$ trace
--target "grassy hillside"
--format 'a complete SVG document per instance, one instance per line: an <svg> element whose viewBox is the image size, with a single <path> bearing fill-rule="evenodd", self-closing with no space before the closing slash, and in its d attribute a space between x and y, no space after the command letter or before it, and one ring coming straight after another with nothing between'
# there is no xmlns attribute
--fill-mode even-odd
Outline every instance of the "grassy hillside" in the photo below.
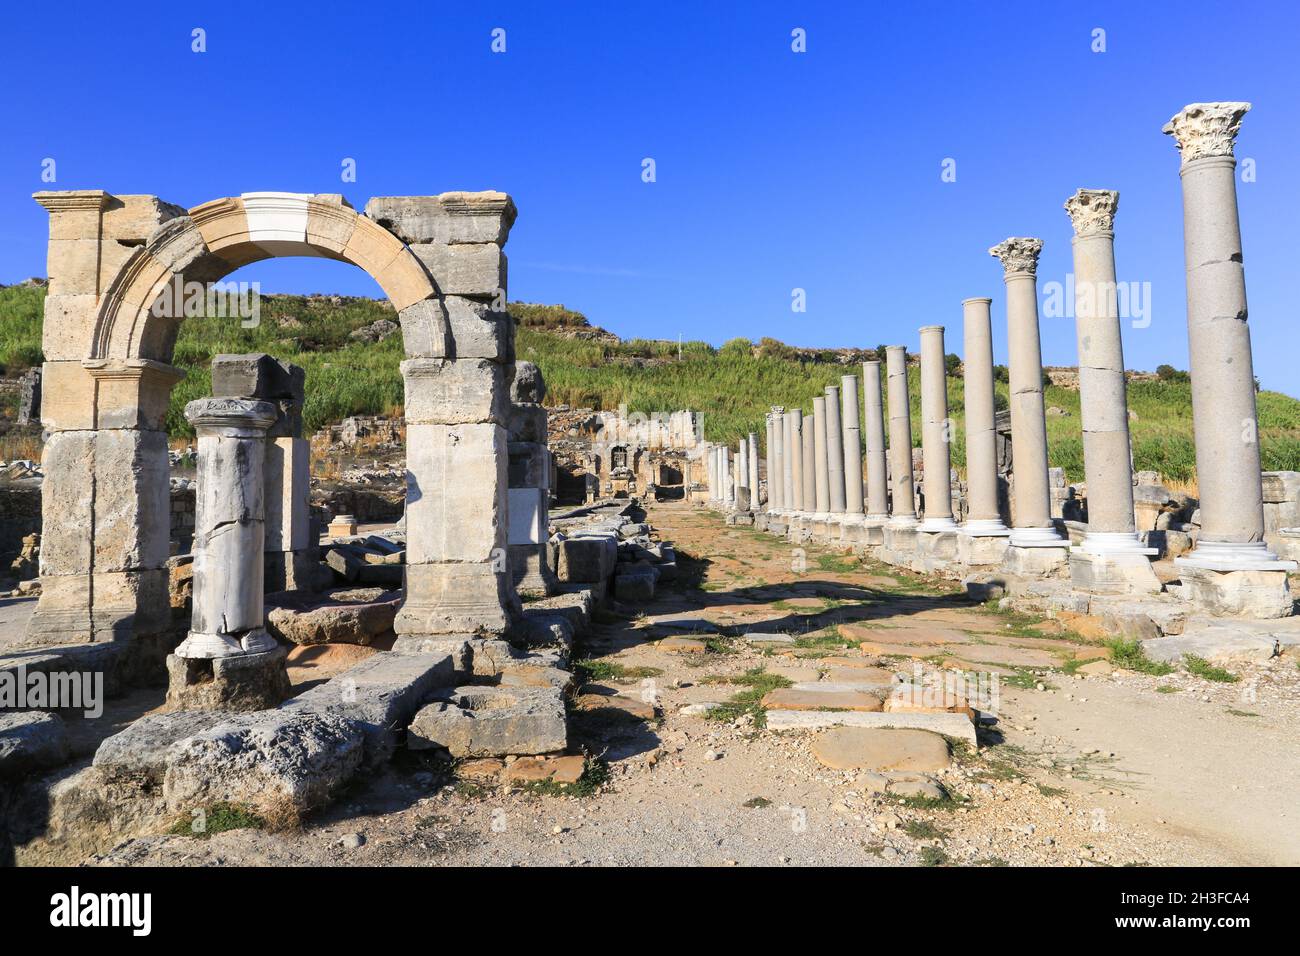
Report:
<svg viewBox="0 0 1300 956"><path fill-rule="evenodd" d="M625 404L634 412L666 412L686 407L703 411L706 438L732 441L750 430L763 434L763 415L773 403L812 410L812 398L847 372L861 372L859 367L829 361L833 353L800 352L773 340L734 340L717 349L701 342L672 342L644 340L620 341L589 324L581 314L561 306L510 305L518 321L517 354L540 365L551 389L548 403L610 409ZM209 393L208 360L219 352L265 351L307 369L306 424L312 430L351 414L400 414L403 394L398 364L402 356L400 334L378 344L352 341L348 334L379 319L395 319L386 303L364 298L263 296L261 326L245 330L234 319L186 319L178 340L173 361L189 373L173 392L169 429L177 438L191 433L180 412L185 402ZM1133 382L1129 392L1136 466L1184 481L1194 477L1190 387L1185 381ZM0 365L10 376L40 361L40 318L44 289L28 287L0 288ZM1258 396L1264 468L1300 470L1300 400L1267 390ZM1050 460L1075 480L1083 478L1078 392L1049 386L1045 401L1069 414L1048 417ZM950 413L958 425L953 452L955 465L965 467L963 389L959 377L949 382ZM913 366L911 385L914 441L919 444L919 376ZM1005 406L1007 385L998 382L999 403Z"/></svg>

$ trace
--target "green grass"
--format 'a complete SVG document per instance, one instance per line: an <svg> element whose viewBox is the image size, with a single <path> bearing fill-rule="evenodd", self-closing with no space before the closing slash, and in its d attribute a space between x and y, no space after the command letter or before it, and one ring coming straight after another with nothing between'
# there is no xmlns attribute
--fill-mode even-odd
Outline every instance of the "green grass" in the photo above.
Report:
<svg viewBox="0 0 1300 956"><path fill-rule="evenodd" d="M903 825L902 829L911 838L917 840L932 840L937 839L942 840L947 838L949 832L927 820L910 820Z"/></svg>
<svg viewBox="0 0 1300 956"><path fill-rule="evenodd" d="M1180 688L1174 685L1164 684L1166 685L1159 685L1155 688L1156 692L1164 694L1170 694L1179 692Z"/></svg>
<svg viewBox="0 0 1300 956"><path fill-rule="evenodd" d="M732 442L749 432L764 433L764 417L774 403L811 410L812 399L857 367L839 365L832 352L799 352L768 338L757 344L738 338L717 348L699 340L681 344L665 340L592 341L560 333L588 325L585 316L564 307L511 303L509 308L519 322L516 341L517 356L538 363L547 379L551 403L645 413L665 412L687 407L703 411L703 431L707 440ZM193 435L181 412L186 401L209 394L208 362L217 353L263 351L305 367L307 374L306 426L312 431L352 414L392 414L402 410L403 388L398 364L403 357L400 334L374 345L350 341L349 333L380 318L396 318L386 302L372 299L263 295L260 325L246 329L232 318L190 318L182 323L172 362L188 372L173 392L167 428L174 438ZM1131 382L1128 403L1138 417L1131 424L1135 465L1181 481L1195 476L1190 383L1176 380ZM0 367L10 376L40 362L44 288L16 286L0 289ZM1262 460L1266 470L1300 470L1300 400L1265 390L1257 395ZM1050 386L1045 389L1045 401L1070 413L1047 418L1049 460L1075 482L1083 478L1078 391ZM950 415L956 425L951 449L954 468L965 469L963 379L951 376L948 384ZM920 444L919 374L912 365L909 378L913 441ZM996 383L996 402L1006 408L1008 383Z"/></svg>
<svg viewBox="0 0 1300 956"><path fill-rule="evenodd" d="M743 686L747 688L708 712L707 719L722 722L732 722L747 714L752 716L756 727L761 729L765 724L766 713L761 703L763 697L771 690L791 686L792 682L785 677L767 672L762 666L748 670L739 676L713 675L704 680L709 683L725 683Z"/></svg>
<svg viewBox="0 0 1300 956"><path fill-rule="evenodd" d="M1111 660L1115 667L1155 676L1164 676L1173 672L1175 668L1166 662L1153 661L1147 657L1139 641L1117 637L1105 642L1111 651Z"/></svg>
<svg viewBox="0 0 1300 956"><path fill-rule="evenodd" d="M1234 683L1239 681L1239 677L1223 668L1211 664L1204 658L1190 654L1184 654L1184 663L1190 673L1207 681L1225 683Z"/></svg>
<svg viewBox="0 0 1300 956"><path fill-rule="evenodd" d="M183 817L175 822L168 832L174 834L191 836L202 839L206 839L217 833L240 829L265 829L267 824L265 819L243 804L220 802L204 807L199 813Z"/></svg>
<svg viewBox="0 0 1300 956"><path fill-rule="evenodd" d="M627 666L611 660L588 658L572 662L572 670L580 683L607 681L615 681L636 680L661 676L663 672L662 669L648 666Z"/></svg>
<svg viewBox="0 0 1300 956"><path fill-rule="evenodd" d="M919 862L921 866L928 867L946 866L950 861L950 857L945 851L940 848L932 846L926 846L921 848L919 855Z"/></svg>

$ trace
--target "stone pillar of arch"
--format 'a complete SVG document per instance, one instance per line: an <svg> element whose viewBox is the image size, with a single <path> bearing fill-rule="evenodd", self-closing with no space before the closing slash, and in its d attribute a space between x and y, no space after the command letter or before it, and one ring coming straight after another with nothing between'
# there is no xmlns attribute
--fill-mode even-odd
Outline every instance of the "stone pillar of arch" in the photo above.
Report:
<svg viewBox="0 0 1300 956"><path fill-rule="evenodd" d="M169 363L191 285L216 281L241 266L273 256L308 255L347 261L369 272L388 295L401 321L407 361L403 363L408 427L408 561L405 600L394 628L401 634L499 633L509 628L517 607L506 558L506 366L513 361L513 324L505 310L505 242L516 213L509 196L494 192L374 199L361 216L339 195L249 193L183 209L150 196L114 196L99 190L39 193L34 197L50 212L49 287L43 331L46 391L42 420L51 435L43 456L45 472L43 594L26 636L30 644L81 643L157 634L171 629L166 567L169 540L168 471L164 422L171 387L181 376Z"/></svg>
<svg viewBox="0 0 1300 956"><path fill-rule="evenodd" d="M1190 369L1202 528L1195 550L1175 559L1187 597L1213 614L1241 614L1266 618L1290 615L1293 607L1285 575L1296 568L1295 562L1280 560L1266 545L1257 413L1241 239L1236 197L1234 143L1249 102L1190 103L1162 129L1174 138L1181 155Z"/></svg>

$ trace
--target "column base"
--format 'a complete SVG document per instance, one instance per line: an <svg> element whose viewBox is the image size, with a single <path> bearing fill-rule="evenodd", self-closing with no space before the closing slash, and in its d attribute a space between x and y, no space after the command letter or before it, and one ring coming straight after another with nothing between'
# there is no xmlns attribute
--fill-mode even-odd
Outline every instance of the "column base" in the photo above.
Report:
<svg viewBox="0 0 1300 956"><path fill-rule="evenodd" d="M957 560L962 564L973 567L1002 565L1009 543L1010 530L1004 528L1002 533L970 534L964 529L957 535Z"/></svg>
<svg viewBox="0 0 1300 956"><path fill-rule="evenodd" d="M290 697L291 687L286 668L287 651L277 646L273 650L252 654L201 659L187 658L172 654L165 659L168 675L167 710L251 711L276 707Z"/></svg>
<svg viewBox="0 0 1300 956"><path fill-rule="evenodd" d="M969 519L961 525L960 530L963 535L969 537L1006 537L1011 535L1011 530L999 519Z"/></svg>
<svg viewBox="0 0 1300 956"><path fill-rule="evenodd" d="M1096 532L1088 531L1080 545L1072 546L1072 552L1099 556L1114 555L1127 555L1158 556L1159 549L1147 547L1136 532Z"/></svg>
<svg viewBox="0 0 1300 956"><path fill-rule="evenodd" d="M207 634L191 631L174 652L175 656L191 660L207 660L265 653L278 649L279 645L269 633L260 627L238 636L226 634Z"/></svg>
<svg viewBox="0 0 1300 956"><path fill-rule="evenodd" d="M941 570L958 559L958 534L954 525L953 529L938 531L929 531L922 523L915 536L916 547L913 568L922 573L931 573Z"/></svg>
<svg viewBox="0 0 1300 956"><path fill-rule="evenodd" d="M1190 553L1175 559L1175 567L1219 571L1279 571L1288 572L1297 570L1296 562L1281 559L1269 549L1265 542L1231 543L1207 541L1202 538Z"/></svg>
<svg viewBox="0 0 1300 956"><path fill-rule="evenodd" d="M1073 589L1094 594L1141 594L1158 593L1163 589L1147 555L1155 550L1142 548L1138 548L1100 553L1086 550L1084 546L1072 549L1069 558L1069 569Z"/></svg>
<svg viewBox="0 0 1300 956"><path fill-rule="evenodd" d="M928 533L933 533L952 532L958 530L958 525L951 516L936 516L934 517L927 517L922 520L918 526L920 531Z"/></svg>
<svg viewBox="0 0 1300 956"><path fill-rule="evenodd" d="M1289 589L1286 570L1220 570L1192 565L1181 565L1182 558L1174 560L1180 571L1181 588L1171 588L1178 596L1213 616L1273 619L1291 616L1294 612L1294 601Z"/></svg>
<svg viewBox="0 0 1300 956"><path fill-rule="evenodd" d="M897 525L892 522L884 526L883 531L884 541L879 556L883 562L896 566L911 568L916 555L918 531L916 525Z"/></svg>
<svg viewBox="0 0 1300 956"><path fill-rule="evenodd" d="M845 544L853 546L863 543L865 528L865 516L861 514L846 514L841 523L840 541Z"/></svg>
<svg viewBox="0 0 1300 956"><path fill-rule="evenodd" d="M1045 527L1013 528L1010 535L1010 547L1023 549L1042 548L1068 548L1070 544L1068 539L1062 538L1054 526Z"/></svg>
<svg viewBox="0 0 1300 956"><path fill-rule="evenodd" d="M405 575L405 598L395 617L394 630L400 635L461 634L500 635L508 632L522 612L509 575L508 567L497 568L495 562L447 563L407 565Z"/></svg>
<svg viewBox="0 0 1300 956"><path fill-rule="evenodd" d="M889 520L887 515L869 515L864 518L861 542L868 547L876 547L885 544L885 528Z"/></svg>

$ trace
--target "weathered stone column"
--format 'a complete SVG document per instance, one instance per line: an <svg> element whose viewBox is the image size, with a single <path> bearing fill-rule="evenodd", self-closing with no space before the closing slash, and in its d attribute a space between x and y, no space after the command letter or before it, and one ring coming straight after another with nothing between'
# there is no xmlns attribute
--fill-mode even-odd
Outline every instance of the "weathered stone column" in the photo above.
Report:
<svg viewBox="0 0 1300 956"><path fill-rule="evenodd" d="M905 346L886 346L889 429L889 447L892 484L892 507L890 524L895 527L914 527L917 523L913 485L912 446Z"/></svg>
<svg viewBox="0 0 1300 956"><path fill-rule="evenodd" d="M829 502L829 511L835 515L843 515L846 510L846 501L843 434L842 429L840 388L831 384L825 388L826 427L825 425Z"/></svg>
<svg viewBox="0 0 1300 956"><path fill-rule="evenodd" d="M1295 562L1279 561L1264 541L1263 497L1253 367L1236 192L1234 142L1250 103L1225 102L1190 104L1172 118L1162 131L1174 137L1181 155L1190 365L1198 479L1202 525L1195 550L1175 560L1191 598L1213 612L1275 617L1292 613L1285 573L1296 568Z"/></svg>
<svg viewBox="0 0 1300 956"><path fill-rule="evenodd" d="M766 440L765 455L765 471L767 479L767 490L766 511L769 515L776 510L777 494L779 490L778 469L776 463L776 440L773 417L770 411L765 417Z"/></svg>
<svg viewBox="0 0 1300 956"><path fill-rule="evenodd" d="M220 709L251 710L274 706L288 697L290 689L285 663L286 654L264 628L264 482L267 430L277 420L278 408L270 402L233 398L210 398L189 402L184 413L197 430L198 463L191 630L167 661L169 677L168 704L171 709Z"/></svg>
<svg viewBox="0 0 1300 956"><path fill-rule="evenodd" d="M774 406L770 422L772 433L772 468L769 474L769 512L780 513L785 510L785 487L784 480L785 466L784 443L784 406Z"/></svg>
<svg viewBox="0 0 1300 956"><path fill-rule="evenodd" d="M1043 240L1013 236L988 251L1003 264L1007 299L1010 395L1012 430L1014 516L1006 562L1008 571L1024 575L1051 574L1060 568L1067 558L1064 550L1030 554L1023 553L1035 548L1066 549L1069 542L1058 534L1051 518L1046 433L1036 287L1036 267Z"/></svg>
<svg viewBox="0 0 1300 956"><path fill-rule="evenodd" d="M794 426L794 418L792 413L787 412L783 417L783 446L786 452L783 468L784 511L789 513L799 509L795 496L794 477L796 468L794 457L797 453L796 432Z"/></svg>
<svg viewBox="0 0 1300 956"><path fill-rule="evenodd" d="M813 399L814 434L815 512L814 520L824 522L829 515L830 505L830 494L827 449L827 414L825 397L819 396Z"/></svg>
<svg viewBox="0 0 1300 956"><path fill-rule="evenodd" d="M864 522L864 544L873 545L883 544L883 526L889 520L888 497L888 472L880 364L877 359L863 362L863 381L867 486L866 518Z"/></svg>
<svg viewBox="0 0 1300 956"><path fill-rule="evenodd" d="M546 597L559 590L559 582L550 566L548 513L551 465L547 429L548 415L543 403L547 389L541 372L533 362L517 361L514 368L508 431L508 550L512 577L517 593L533 597Z"/></svg>
<svg viewBox="0 0 1300 956"><path fill-rule="evenodd" d="M952 531L956 529L951 507L951 462L943 326L921 327L921 379L922 433L924 469L924 517L919 529L926 532Z"/></svg>
<svg viewBox="0 0 1300 956"><path fill-rule="evenodd" d="M844 478L846 493L845 509L847 514L854 517L863 515L864 503L862 476L862 453L858 385L857 376L844 374L841 378Z"/></svg>
<svg viewBox="0 0 1300 956"><path fill-rule="evenodd" d="M811 519L817 510L816 479L816 447L815 436L817 420L816 415L810 413L805 419L802 439L801 453L805 476L803 498L800 507L809 523L809 529L811 532Z"/></svg>
<svg viewBox="0 0 1300 956"><path fill-rule="evenodd" d="M803 503L805 482L811 479L805 475L801 451L804 430L807 426L801 409L796 409L787 413L792 423L792 447L797 450L791 457L791 465L793 498L792 510L798 512L803 510Z"/></svg>
<svg viewBox="0 0 1300 956"><path fill-rule="evenodd" d="M750 510L757 513L761 505L760 492L759 466L757 434L752 432L748 433L747 452L748 485L750 497Z"/></svg>
<svg viewBox="0 0 1300 956"><path fill-rule="evenodd" d="M1010 532L1002 520L999 505L995 398L990 304L990 298L971 298L963 301L964 358L963 371L967 474L967 515L958 540L958 561L973 566L1001 563Z"/></svg>
<svg viewBox="0 0 1300 956"><path fill-rule="evenodd" d="M1158 591L1162 588L1146 557L1158 551L1146 548L1136 532L1125 376L1113 247L1113 224L1118 205L1117 191L1080 189L1064 203L1075 232L1072 242L1075 282L1075 306L1081 415L1087 494L1088 529L1082 544L1071 550L1070 573L1076 587L1096 592Z"/></svg>

